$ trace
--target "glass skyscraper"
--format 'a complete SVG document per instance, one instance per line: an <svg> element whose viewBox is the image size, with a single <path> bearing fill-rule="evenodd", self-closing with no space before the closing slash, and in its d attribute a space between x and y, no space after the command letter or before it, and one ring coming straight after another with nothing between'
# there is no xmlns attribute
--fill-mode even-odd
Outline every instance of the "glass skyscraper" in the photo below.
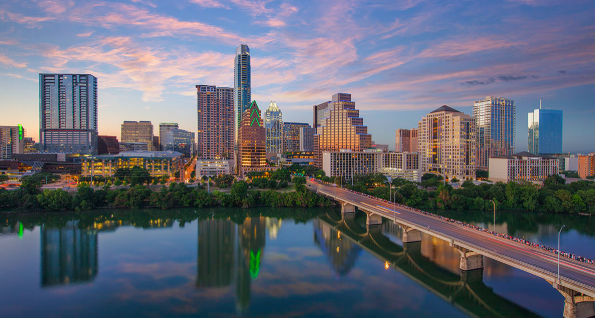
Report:
<svg viewBox="0 0 595 318"><path fill-rule="evenodd" d="M265 112L264 124L266 129L266 153L281 153L282 151L283 122L282 117L282 113L275 102L271 101L269 108Z"/></svg>
<svg viewBox="0 0 595 318"><path fill-rule="evenodd" d="M244 111L250 107L251 103L251 77L250 50L247 44L241 44L236 50L234 69L234 91L235 115L235 135L237 140L239 125Z"/></svg>
<svg viewBox="0 0 595 318"><path fill-rule="evenodd" d="M488 170L489 166L489 158L495 156L511 156L516 151L514 146L516 131L516 109L513 100L500 97L488 96L483 100L475 101L473 109L473 115L476 120L476 140L477 154L476 159L477 169L484 170Z"/></svg>
<svg viewBox="0 0 595 318"><path fill-rule="evenodd" d="M528 114L528 152L535 154L551 154L562 153L563 121L563 114L562 110L543 109L539 108Z"/></svg>
<svg viewBox="0 0 595 318"><path fill-rule="evenodd" d="M40 115L40 152L67 153L81 153L96 154L98 129L97 122L97 78L89 74L39 74L39 91L40 101L39 105Z"/></svg>

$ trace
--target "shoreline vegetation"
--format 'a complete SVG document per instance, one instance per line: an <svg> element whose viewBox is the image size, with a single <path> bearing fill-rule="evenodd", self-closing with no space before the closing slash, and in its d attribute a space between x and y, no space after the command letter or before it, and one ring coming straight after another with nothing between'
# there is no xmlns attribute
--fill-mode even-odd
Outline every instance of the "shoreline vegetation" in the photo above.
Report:
<svg viewBox="0 0 595 318"><path fill-rule="evenodd" d="M382 199L420 209L461 211L466 210L482 210L487 211L500 210L565 213L589 215L595 214L595 182L582 180L566 185L566 180L558 175L549 176L544 182L543 188L526 181L517 182L513 181L507 183L499 182L494 184L484 183L477 185L470 181L461 182L455 181L461 187L456 189L448 183L444 184L441 176L427 173L423 175L420 184L402 179L393 179L391 183L392 191L388 188L389 183L386 177L379 173L375 174L356 175L352 184L345 179L316 176L321 181L341 185L348 189L373 196Z"/></svg>

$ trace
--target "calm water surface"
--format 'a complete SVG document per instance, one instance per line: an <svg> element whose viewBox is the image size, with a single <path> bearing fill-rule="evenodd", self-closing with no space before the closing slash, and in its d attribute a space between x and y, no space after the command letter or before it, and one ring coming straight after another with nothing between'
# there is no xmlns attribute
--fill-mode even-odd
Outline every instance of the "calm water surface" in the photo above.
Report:
<svg viewBox="0 0 595 318"><path fill-rule="evenodd" d="M424 235L421 243L402 244L400 228L385 221L384 225L367 231L363 214L352 219L342 220L338 209L219 209L195 211L191 209L160 211L156 210L0 215L0 311L3 317L63 317L206 316L210 317L251 316L360 316L379 317L402 316L425 317L560 317L563 309L563 297L545 281L506 265L485 258L485 269L461 274L459 270L459 253L440 240ZM557 230L562 223L567 226L562 238L564 249L595 259L595 218L570 216L510 213L498 212L496 230L553 246L557 244ZM493 228L492 214L465 211L446 214L467 222Z"/></svg>

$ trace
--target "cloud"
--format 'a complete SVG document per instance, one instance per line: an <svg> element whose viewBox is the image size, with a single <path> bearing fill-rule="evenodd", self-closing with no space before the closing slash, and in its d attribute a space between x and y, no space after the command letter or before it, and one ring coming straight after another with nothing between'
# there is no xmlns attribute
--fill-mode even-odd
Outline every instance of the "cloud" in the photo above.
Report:
<svg viewBox="0 0 595 318"><path fill-rule="evenodd" d="M82 37L88 37L90 36L95 32L91 31L90 32L80 33L75 36Z"/></svg>
<svg viewBox="0 0 595 318"><path fill-rule="evenodd" d="M134 3L138 3L142 4L155 8L158 6L153 3L149 1L145 0L130 0Z"/></svg>
<svg viewBox="0 0 595 318"><path fill-rule="evenodd" d="M268 14L272 14L274 11L271 9L266 7L266 4L271 1L249 0L229 0L237 6L249 12L253 16L263 15Z"/></svg>
<svg viewBox="0 0 595 318"><path fill-rule="evenodd" d="M190 2L198 5L202 7L211 8L219 8L230 9L229 6L225 5L220 2L216 0L190 0Z"/></svg>
<svg viewBox="0 0 595 318"><path fill-rule="evenodd" d="M568 73L564 70L559 70L558 73L561 74L565 74Z"/></svg>
<svg viewBox="0 0 595 318"><path fill-rule="evenodd" d="M461 83L463 84L472 86L479 85L487 85L492 83L496 81L495 80L494 78L489 78L488 80L484 81L473 80L469 80L464 82Z"/></svg>
<svg viewBox="0 0 595 318"><path fill-rule="evenodd" d="M256 24L260 24L271 27L277 28L286 26L286 23L278 19L270 19L260 22L257 21Z"/></svg>
<svg viewBox="0 0 595 318"><path fill-rule="evenodd" d="M0 64L4 64L8 66L13 67L23 68L27 67L27 63L21 62L17 62L11 58L7 56L0 53Z"/></svg>

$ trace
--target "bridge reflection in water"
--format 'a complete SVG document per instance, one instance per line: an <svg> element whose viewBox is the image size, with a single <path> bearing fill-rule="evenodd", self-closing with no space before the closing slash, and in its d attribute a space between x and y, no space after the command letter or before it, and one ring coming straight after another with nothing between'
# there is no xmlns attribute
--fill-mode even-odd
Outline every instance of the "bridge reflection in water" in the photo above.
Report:
<svg viewBox="0 0 595 318"><path fill-rule="evenodd" d="M422 242L403 243L400 245L392 241L387 235L391 235L399 239L403 237L403 229L399 226L390 222L379 225L365 226L365 215L361 220L353 213L340 214L334 211L330 211L324 215L313 221L314 231L314 241L325 253L333 269L341 276L347 275L354 265L362 249L384 262L386 268L393 268L438 296L454 305L469 315L477 317L538 317L538 315L494 293L492 289L483 283L483 269L464 271L457 270L458 266L459 252L453 249L453 259L457 260L456 264L441 266L422 254Z"/></svg>

